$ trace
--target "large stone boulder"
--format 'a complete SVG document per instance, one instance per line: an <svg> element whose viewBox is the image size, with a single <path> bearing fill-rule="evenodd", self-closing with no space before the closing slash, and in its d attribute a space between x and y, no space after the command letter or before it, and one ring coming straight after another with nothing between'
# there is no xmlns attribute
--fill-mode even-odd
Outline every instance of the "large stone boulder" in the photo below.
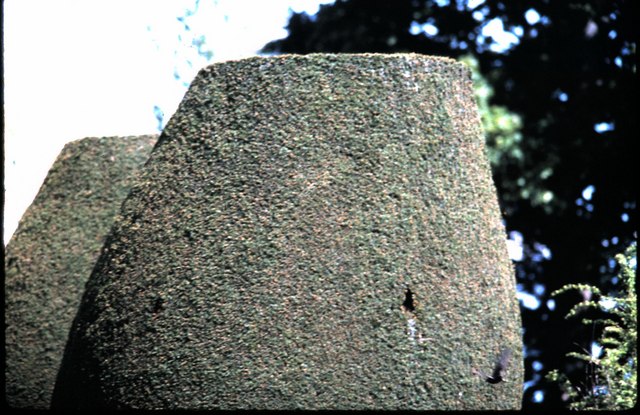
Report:
<svg viewBox="0 0 640 415"><path fill-rule="evenodd" d="M519 313L513 270L507 254L505 234L485 152L480 120L474 103L469 68L452 60L418 55L317 55L244 59L203 68L165 129L120 213L90 279L72 331L54 396L55 408L239 409L520 409L523 372ZM487 381L502 350L512 351L508 370L497 370L507 381Z"/></svg>
<svg viewBox="0 0 640 415"><path fill-rule="evenodd" d="M55 381L62 358L69 331L87 281L98 257L105 238L138 170L147 159L158 136L90 138L68 143L55 161L34 201L23 216L15 233L6 247L5 258L5 300L6 400L9 406L16 408L47 409L50 405Z"/></svg>

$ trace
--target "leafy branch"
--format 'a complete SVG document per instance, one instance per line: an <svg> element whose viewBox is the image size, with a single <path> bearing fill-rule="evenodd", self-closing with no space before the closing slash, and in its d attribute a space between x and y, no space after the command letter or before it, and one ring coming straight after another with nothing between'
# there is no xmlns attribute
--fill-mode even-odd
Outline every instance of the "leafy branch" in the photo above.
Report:
<svg viewBox="0 0 640 415"><path fill-rule="evenodd" d="M637 377L637 298L635 289L637 252L637 246L634 242L623 254L616 255L616 260L620 266L619 279L623 286L621 292L616 296L606 296L597 287L585 284L569 284L551 293L552 297L573 290L583 291L588 290L597 301L591 300L582 301L572 307L565 318L571 318L588 309L598 309L608 313L614 318L609 318L593 320L584 318L582 322L586 324L603 324L604 328L599 343L605 348L601 358L595 353L589 353L586 349L583 353L571 352L566 355L587 362L587 376L585 382L579 385L572 384L566 375L554 370L547 375L548 380L560 383L565 392L571 400L570 409L626 409L634 407L637 397L636 387Z"/></svg>

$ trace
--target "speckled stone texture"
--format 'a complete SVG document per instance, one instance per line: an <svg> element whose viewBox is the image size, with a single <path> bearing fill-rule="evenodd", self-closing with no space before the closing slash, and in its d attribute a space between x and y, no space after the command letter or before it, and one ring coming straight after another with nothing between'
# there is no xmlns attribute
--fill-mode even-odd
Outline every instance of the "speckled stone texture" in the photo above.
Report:
<svg viewBox="0 0 640 415"><path fill-rule="evenodd" d="M69 342L54 396L54 407L160 408L169 409L520 409L523 373L520 322L513 270L507 253L506 238L491 177L468 68L452 60L411 54L385 55L318 55L252 58L218 64L202 69L162 134L139 180L125 201L87 287ZM491 372L497 355L506 347L514 351L505 383L490 384L474 372Z"/></svg>
<svg viewBox="0 0 640 415"><path fill-rule="evenodd" d="M37 196L22 218L16 231L6 248L5 257L5 399L10 408L49 409L56 378L70 329L82 296L84 286L90 275L115 216L128 192L135 174L147 159L158 136L88 138L67 144L51 168Z"/></svg>

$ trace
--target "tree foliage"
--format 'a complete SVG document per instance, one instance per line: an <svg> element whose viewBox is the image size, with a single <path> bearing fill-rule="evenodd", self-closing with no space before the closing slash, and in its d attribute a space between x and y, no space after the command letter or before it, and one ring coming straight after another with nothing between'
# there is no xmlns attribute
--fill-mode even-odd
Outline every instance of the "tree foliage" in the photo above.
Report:
<svg viewBox="0 0 640 415"><path fill-rule="evenodd" d="M599 300L588 300L582 301L572 307L566 318L574 317L586 309L602 309L609 315L605 318L594 321L588 318L581 319L584 325L599 323L604 326L602 335L598 342L604 346L603 357L599 353L587 352L583 353L571 352L566 355L585 362L586 376L575 385L567 377L556 369L548 374L549 380L561 382L567 397L571 399L570 409L607 409L612 410L629 409L635 406L637 398L637 296L635 289L637 262L637 245L633 244L622 254L615 255L620 268L618 278L624 283L621 292L612 296L604 295L598 287L584 284L569 284L553 292L552 297L573 290L588 291Z"/></svg>
<svg viewBox="0 0 640 415"><path fill-rule="evenodd" d="M470 54L458 58L471 68L476 101L486 137L487 153L491 166L494 172L510 164L523 163L524 155L520 147L522 139L522 117L502 105L492 105L491 100L494 95L494 89L480 71L478 59ZM536 189L537 193L542 193L542 189ZM517 194L516 189L511 189L513 193Z"/></svg>
<svg viewBox="0 0 640 415"><path fill-rule="evenodd" d="M288 24L289 36L266 44L263 53L359 52L413 52L458 58L472 54L493 92L480 106L491 104L496 120L510 120L504 136L488 128L488 140L494 175L508 230L523 234L525 256L517 265L518 286L523 291L535 293L540 303L535 309L523 308L524 340L527 347L526 377L535 383L525 391L525 405L537 391L546 394L542 405L557 406L562 405L560 388L542 379L539 368L562 367L568 374L579 370L565 355L576 341L586 344L591 337L590 329L573 325L562 318L572 299L560 298L554 308L547 293L566 284L581 282L614 289L615 261L610 260L619 247L629 245L636 237L636 175L631 171L637 151L637 118L633 103L637 98L636 66L637 2L625 0L512 1L498 0L338 0L333 4L323 5L315 16L293 13ZM501 25L509 44L496 42L488 28ZM550 255L540 256L539 246L547 247Z"/></svg>

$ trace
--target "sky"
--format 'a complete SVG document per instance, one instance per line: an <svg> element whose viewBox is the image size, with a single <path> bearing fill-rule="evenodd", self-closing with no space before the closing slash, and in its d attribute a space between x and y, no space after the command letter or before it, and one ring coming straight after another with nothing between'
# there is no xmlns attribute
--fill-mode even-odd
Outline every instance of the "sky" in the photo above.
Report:
<svg viewBox="0 0 640 415"><path fill-rule="evenodd" d="M67 142L93 136L118 136L157 133L159 125L153 106L160 108L164 125L180 102L188 85L199 69L211 63L252 56L267 42L287 36L286 26L290 11L316 13L320 4L332 2L327 0L200 0L198 12L184 20L191 30L187 33L178 18L195 9L196 0L5 0L3 4L4 34L4 122L5 168L4 244L8 242L24 212L32 202L55 159ZM204 35L206 43L200 48L212 52L211 60L199 55L192 41Z"/></svg>
<svg viewBox="0 0 640 415"><path fill-rule="evenodd" d="M321 4L332 3L332 0L6 0L3 4L4 32L4 122L5 168L4 244L8 242L23 214L33 200L54 161L66 143L87 137L139 135L158 133L172 115L199 69L212 63L252 56L269 41L287 36L286 25L292 11L315 14ZM484 25L481 35L494 37L491 47L495 52L503 52L519 42L517 34L505 31L500 21L493 19ZM413 25L409 31L414 34L438 32L434 25ZM539 15L530 10L529 19L540 19ZM483 0L469 0L470 5L482 4ZM480 22L484 15L473 16ZM210 52L208 59L200 52Z"/></svg>

